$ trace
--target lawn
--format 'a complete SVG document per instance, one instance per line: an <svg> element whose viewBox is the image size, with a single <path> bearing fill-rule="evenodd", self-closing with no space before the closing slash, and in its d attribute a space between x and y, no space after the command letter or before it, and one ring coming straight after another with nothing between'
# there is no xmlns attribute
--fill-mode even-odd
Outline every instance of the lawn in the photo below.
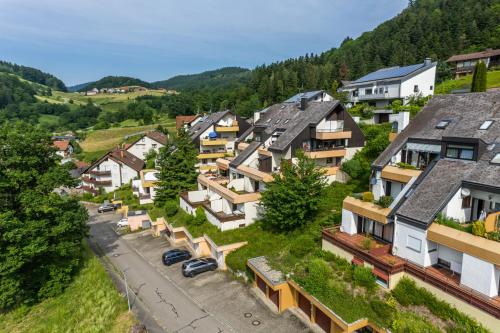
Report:
<svg viewBox="0 0 500 333"><path fill-rule="evenodd" d="M128 332L130 328L135 322L134 316L127 311L127 302L118 292L98 259L88 249L88 255L83 268L63 294L30 307L24 306L13 311L0 315L0 332L18 333L23 332L51 333L66 332L108 332L117 333Z"/></svg>
<svg viewBox="0 0 500 333"><path fill-rule="evenodd" d="M60 117L56 115L42 114L39 117L39 123L43 125L52 126L57 126L59 123L59 119Z"/></svg>
<svg viewBox="0 0 500 333"><path fill-rule="evenodd" d="M459 89L470 89L471 84L472 80L472 75L470 75L454 80L448 80L444 81L436 86L435 93L438 94L447 94L451 93L451 91ZM487 71L487 89L500 87L500 71Z"/></svg>

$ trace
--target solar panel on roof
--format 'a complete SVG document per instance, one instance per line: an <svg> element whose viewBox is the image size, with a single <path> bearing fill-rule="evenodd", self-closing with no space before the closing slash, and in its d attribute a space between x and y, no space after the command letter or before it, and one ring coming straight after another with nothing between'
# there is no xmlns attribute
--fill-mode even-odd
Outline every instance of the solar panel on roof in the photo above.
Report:
<svg viewBox="0 0 500 333"><path fill-rule="evenodd" d="M424 66L422 63L418 64L401 67L394 67L381 69L374 72L368 74L360 78L352 83L358 83L362 82L380 80L405 76L419 69Z"/></svg>

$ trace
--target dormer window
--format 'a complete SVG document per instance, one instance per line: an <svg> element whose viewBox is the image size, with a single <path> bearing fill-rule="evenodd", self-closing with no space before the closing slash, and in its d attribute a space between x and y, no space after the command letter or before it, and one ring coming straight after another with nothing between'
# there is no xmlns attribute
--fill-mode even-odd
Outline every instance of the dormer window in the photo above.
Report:
<svg viewBox="0 0 500 333"><path fill-rule="evenodd" d="M487 130L491 125L494 121L492 120L487 120L483 122L479 128L479 130Z"/></svg>
<svg viewBox="0 0 500 333"><path fill-rule="evenodd" d="M446 148L446 152L445 156L448 158L456 159L469 160L473 160L474 154L474 149L472 146L462 145L457 145L449 144Z"/></svg>
<svg viewBox="0 0 500 333"><path fill-rule="evenodd" d="M441 120L436 126L437 129L444 129L448 126L451 121L452 120Z"/></svg>

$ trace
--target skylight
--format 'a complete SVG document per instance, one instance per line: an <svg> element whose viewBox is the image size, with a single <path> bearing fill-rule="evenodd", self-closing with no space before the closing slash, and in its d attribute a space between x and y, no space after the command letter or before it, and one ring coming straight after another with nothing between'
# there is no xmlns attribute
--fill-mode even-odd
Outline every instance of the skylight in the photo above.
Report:
<svg viewBox="0 0 500 333"><path fill-rule="evenodd" d="M478 128L481 130L487 130L491 125L494 121L492 120L487 120L482 123L482 125Z"/></svg>
<svg viewBox="0 0 500 333"><path fill-rule="evenodd" d="M437 129L444 129L448 126L451 121L452 120L441 120L436 126Z"/></svg>
<svg viewBox="0 0 500 333"><path fill-rule="evenodd" d="M285 119L284 124L287 124L288 123L290 119Z"/></svg>
<svg viewBox="0 0 500 333"><path fill-rule="evenodd" d="M496 164L500 164L500 153L497 153L491 161L491 162Z"/></svg>
<svg viewBox="0 0 500 333"><path fill-rule="evenodd" d="M280 121L280 119L277 119L275 122L275 124L278 124Z"/></svg>

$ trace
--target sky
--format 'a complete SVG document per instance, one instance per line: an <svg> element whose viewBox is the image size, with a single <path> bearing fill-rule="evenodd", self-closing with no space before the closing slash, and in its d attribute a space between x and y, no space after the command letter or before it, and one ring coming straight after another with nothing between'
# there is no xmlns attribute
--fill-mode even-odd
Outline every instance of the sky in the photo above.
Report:
<svg viewBox="0 0 500 333"><path fill-rule="evenodd" d="M175 75L195 73L227 66L237 66L249 68L311 53L317 54L339 45L346 36L355 37L400 13L407 6L408 0L252 0L248 1L222 0L0 0L0 59L37 68L55 75L69 85L92 81L107 75L126 75L149 81L163 80Z"/></svg>

